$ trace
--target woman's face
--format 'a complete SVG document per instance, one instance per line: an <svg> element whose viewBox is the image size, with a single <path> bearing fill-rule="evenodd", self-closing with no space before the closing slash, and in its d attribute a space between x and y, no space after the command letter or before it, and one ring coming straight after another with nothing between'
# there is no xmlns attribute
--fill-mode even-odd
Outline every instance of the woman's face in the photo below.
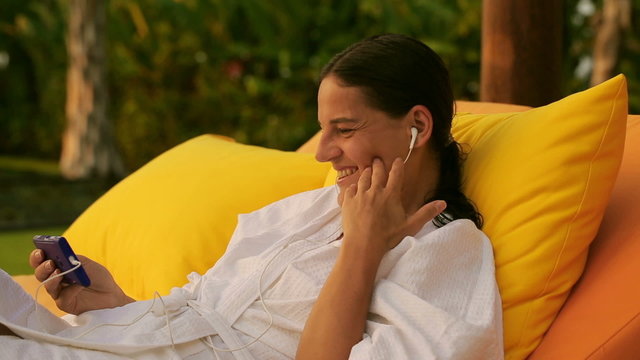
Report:
<svg viewBox="0 0 640 360"><path fill-rule="evenodd" d="M356 183L362 171L372 164L374 158L381 158L388 172L394 159L399 157L404 160L407 155L410 139L410 122L404 117L396 119L390 117L385 113L369 106L360 88L342 86L334 76L328 76L320 84L318 95L318 119L322 132L316 155L317 160L323 162L330 161L338 174L337 183L342 190L352 184Z"/></svg>

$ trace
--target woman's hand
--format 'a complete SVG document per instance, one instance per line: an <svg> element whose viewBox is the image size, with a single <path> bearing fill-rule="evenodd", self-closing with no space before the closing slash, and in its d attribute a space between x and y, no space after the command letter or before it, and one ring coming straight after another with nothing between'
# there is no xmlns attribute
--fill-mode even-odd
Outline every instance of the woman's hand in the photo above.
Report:
<svg viewBox="0 0 640 360"><path fill-rule="evenodd" d="M59 309L72 314L79 314L87 311L121 306L134 301L132 298L128 297L116 283L109 271L103 266L85 256L77 256L91 281L91 285L86 288L76 284L70 285L62 282L62 277L58 277L49 281L43 285L46 290L55 301ZM44 251L36 249L29 255L29 265L34 268L34 274L37 280L42 282L61 272L52 260L45 260Z"/></svg>
<svg viewBox="0 0 640 360"><path fill-rule="evenodd" d="M434 201L424 205L412 214L407 212L402 202L403 197L402 190L404 175L404 163L398 158L393 163L388 176L381 159L374 159L372 166L363 171L357 183L350 186L341 194L339 201L342 208L344 239L354 243L362 250L381 259L386 252L396 246L405 236L414 235L429 221L443 211L446 205L444 201Z"/></svg>

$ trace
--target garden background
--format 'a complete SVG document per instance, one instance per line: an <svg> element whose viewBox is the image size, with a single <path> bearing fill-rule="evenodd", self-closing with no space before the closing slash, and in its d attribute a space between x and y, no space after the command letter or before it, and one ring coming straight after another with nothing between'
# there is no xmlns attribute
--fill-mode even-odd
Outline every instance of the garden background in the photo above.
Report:
<svg viewBox="0 0 640 360"><path fill-rule="evenodd" d="M104 0L106 19L106 51L107 117L113 128L116 149L128 174L169 148L199 134L216 133L232 137L240 142L293 151L318 130L315 103L318 72L330 57L351 43L370 35L387 32L404 33L421 39L441 55L450 69L456 99L478 100L480 88L482 2L470 0L318 0L314 1L282 0ZM93 201L121 177L92 177L70 180L62 176L58 166L66 120L65 108L67 92L69 0L3 0L0 10L0 266L14 273L29 272L24 260L31 248L30 239L36 233L59 234ZM561 91L563 96L589 87L594 40L603 15L603 0L563 0L563 53ZM640 0L627 0L630 12L617 49L616 73L623 72L629 79L630 112L640 114L640 24L636 21Z"/></svg>

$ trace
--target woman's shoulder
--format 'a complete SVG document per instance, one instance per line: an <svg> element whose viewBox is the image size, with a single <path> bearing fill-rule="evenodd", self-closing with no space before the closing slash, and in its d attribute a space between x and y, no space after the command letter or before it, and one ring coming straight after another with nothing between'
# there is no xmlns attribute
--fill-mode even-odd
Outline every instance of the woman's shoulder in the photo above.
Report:
<svg viewBox="0 0 640 360"><path fill-rule="evenodd" d="M477 228L474 222L468 219L456 219L438 227L430 222L415 236L418 241L429 246L435 246L447 248L486 248L491 249L492 247L490 240L484 232Z"/></svg>
<svg viewBox="0 0 640 360"><path fill-rule="evenodd" d="M446 231L457 232L462 232L487 237L482 230L480 230L472 220L464 218L459 219L455 219L438 228Z"/></svg>
<svg viewBox="0 0 640 360"><path fill-rule="evenodd" d="M433 233L433 236L452 236L459 237L456 235L462 235L478 237L487 237L483 231L479 229L473 221L465 218L461 219L455 219L448 222L441 226L436 225L433 220L426 223L420 231L416 235L416 237L422 237Z"/></svg>
<svg viewBox="0 0 640 360"><path fill-rule="evenodd" d="M391 251L387 267L389 280L402 284L407 288L412 288L423 298L433 298L428 292L438 288L442 291L451 287L450 281L461 284L466 281L482 279L491 283L494 279L495 266L492 247L488 237L476 227L472 221L465 219L458 219L439 227L432 225L427 226L431 231L420 232L414 237L405 238L396 248Z"/></svg>

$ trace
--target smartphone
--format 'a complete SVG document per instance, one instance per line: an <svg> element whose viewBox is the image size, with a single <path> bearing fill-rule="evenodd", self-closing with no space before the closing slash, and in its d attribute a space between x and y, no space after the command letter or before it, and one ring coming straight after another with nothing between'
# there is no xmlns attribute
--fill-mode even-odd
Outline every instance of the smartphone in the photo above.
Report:
<svg viewBox="0 0 640 360"><path fill-rule="evenodd" d="M62 273L75 267L74 262L79 260L65 238L62 236L57 236L37 235L33 237L33 242L36 248L43 250L47 259L53 260ZM90 286L90 279L81 265L75 270L63 276L63 282L70 284L78 284L85 287Z"/></svg>

